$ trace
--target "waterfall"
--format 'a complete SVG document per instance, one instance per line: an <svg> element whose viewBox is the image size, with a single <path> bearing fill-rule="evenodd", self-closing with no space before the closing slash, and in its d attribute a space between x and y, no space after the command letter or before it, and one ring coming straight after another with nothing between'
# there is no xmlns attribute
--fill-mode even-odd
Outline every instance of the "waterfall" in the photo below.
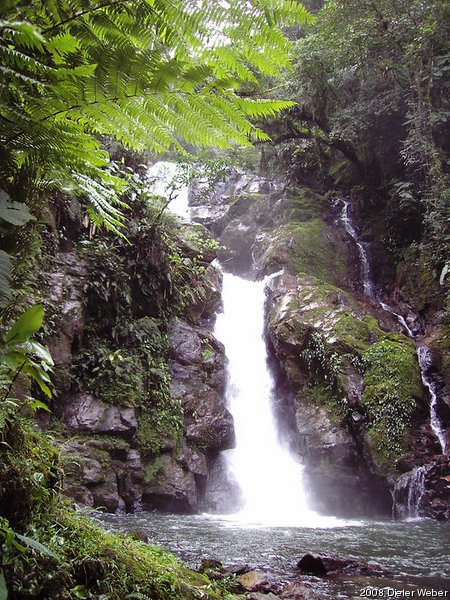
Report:
<svg viewBox="0 0 450 600"><path fill-rule="evenodd" d="M437 412L437 405L438 399L436 386L433 380L429 377L428 373L432 362L430 349L426 346L422 346L417 349L417 353L421 372L421 377L423 385L429 392L431 400L430 403L430 421L431 427L441 446L442 454L446 454L447 447L446 436Z"/></svg>
<svg viewBox="0 0 450 600"><path fill-rule="evenodd" d="M363 244L359 239L359 237L348 214L349 202L346 200L342 200L341 220L345 230L355 242L357 247L360 261L361 277L364 293L368 298L375 299L375 293L373 283L370 274L370 264L368 258L367 253Z"/></svg>
<svg viewBox="0 0 450 600"><path fill-rule="evenodd" d="M244 505L241 511L232 516L240 521L268 525L299 525L321 527L343 523L334 518L319 516L308 508L302 482L302 467L279 440L271 405L274 384L267 362L267 352L264 337L264 289L266 281L249 281L225 272L223 283L224 312L217 317L215 336L224 343L229 363L228 367L229 379L227 389L228 407L233 416L236 434L236 448L224 453L232 477L241 489Z"/></svg>
<svg viewBox="0 0 450 600"><path fill-rule="evenodd" d="M396 482L393 495L395 516L403 518L408 517L416 517L420 516L421 504L425 491L425 483L426 467L422 466L416 468L409 472L401 475Z"/></svg>
<svg viewBox="0 0 450 600"><path fill-rule="evenodd" d="M342 199L341 221L346 231L353 239L357 246L360 258L363 288L365 295L371 299L376 301L385 311L395 316L409 337L416 342L415 335L407 323L405 318L401 315L395 312L390 306L383 302L378 300L371 277L369 260L365 249L359 238L350 218L348 212L349 204L347 200ZM426 346L417 346L417 353L422 382L424 386L428 391L430 395L430 422L433 432L439 441L442 453L446 454L446 436L437 413L437 408L438 398L435 384L428 374L429 368L431 364L431 354L430 349Z"/></svg>

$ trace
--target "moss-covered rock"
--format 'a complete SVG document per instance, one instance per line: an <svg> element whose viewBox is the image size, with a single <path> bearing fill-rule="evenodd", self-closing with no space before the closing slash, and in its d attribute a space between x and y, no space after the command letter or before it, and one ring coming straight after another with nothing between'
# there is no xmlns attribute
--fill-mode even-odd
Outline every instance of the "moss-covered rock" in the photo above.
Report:
<svg viewBox="0 0 450 600"><path fill-rule="evenodd" d="M412 419L422 395L420 372L417 360L414 343L407 338L399 342L383 339L372 344L363 355L365 388L361 399L362 403L367 409L369 427L367 432L369 445L376 461L385 470L392 471L400 457L406 453L412 424Z"/></svg>

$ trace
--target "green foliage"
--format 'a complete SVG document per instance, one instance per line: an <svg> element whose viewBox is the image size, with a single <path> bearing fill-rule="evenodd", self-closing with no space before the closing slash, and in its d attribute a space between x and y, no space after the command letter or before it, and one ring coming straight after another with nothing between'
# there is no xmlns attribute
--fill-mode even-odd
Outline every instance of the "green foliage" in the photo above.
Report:
<svg viewBox="0 0 450 600"><path fill-rule="evenodd" d="M31 7L12 0L6 5L0 25L2 132L0 137L3 158L0 182L11 195L27 195L31 188L56 188L83 198L94 221L117 233L123 222L122 208L127 207L119 198L125 183L109 167L109 157L99 144L99 135L112 136L125 145L140 150L148 148L158 152L172 148L183 151L182 141L197 145L230 147L233 143L249 144L249 139L267 139L266 133L251 123L253 119L275 114L292 103L282 101L262 100L239 96L238 87L244 81L256 81L258 73L277 74L288 65L290 44L282 32L282 26L311 20L303 6L289 0L233 1L225 6L216 3L199 6L194 0L149 3L144 0L122 3L109 2L88 9L82 1L38 2Z"/></svg>
<svg viewBox="0 0 450 600"><path fill-rule="evenodd" d="M145 483L150 483L155 480L155 479L163 468L163 462L161 457L157 456L145 469L144 478Z"/></svg>
<svg viewBox="0 0 450 600"><path fill-rule="evenodd" d="M31 338L41 328L44 316L44 308L40 305L35 305L27 310L4 334L4 338L0 353L0 364L6 368L6 372L11 381L8 390L3 399L7 400L14 383L21 374L26 375L32 379L47 396L51 397L51 382L50 375L53 365L53 361L46 347Z"/></svg>
<svg viewBox="0 0 450 600"><path fill-rule="evenodd" d="M19 550L11 550L4 572L12 596L38 596L56 600L63 597L88 600L122 600L126 598L142 598L154 600L183 600L218 599L224 597L224 592L216 592L208 577L190 571L174 556L157 547L142 543L129 536L108 533L88 519L75 513L62 504L58 504L41 517L34 530L32 539L34 551L27 555Z"/></svg>
<svg viewBox="0 0 450 600"><path fill-rule="evenodd" d="M420 375L413 343L406 339L403 343L386 340L382 340L371 345L363 355L363 363L365 370L365 378L366 386L362 397L362 401L368 409L369 427L369 435L374 441L374 452L380 465L388 471L392 471L395 467L396 462L405 450L408 440L407 435L418 400L421 396Z"/></svg>
<svg viewBox="0 0 450 600"><path fill-rule="evenodd" d="M330 349L323 336L320 332L316 331L311 333L305 348L301 351L300 356L305 363L308 371L313 380L318 382L325 381L328 385L332 386L336 384L336 378L340 371L342 364L342 359L340 355Z"/></svg>
<svg viewBox="0 0 450 600"><path fill-rule="evenodd" d="M100 342L92 349L86 349L78 355L75 367L79 384L82 388L86 389L99 398L112 404L129 405L137 405L143 392L143 367L140 356L131 354L127 349L120 349L112 350Z"/></svg>

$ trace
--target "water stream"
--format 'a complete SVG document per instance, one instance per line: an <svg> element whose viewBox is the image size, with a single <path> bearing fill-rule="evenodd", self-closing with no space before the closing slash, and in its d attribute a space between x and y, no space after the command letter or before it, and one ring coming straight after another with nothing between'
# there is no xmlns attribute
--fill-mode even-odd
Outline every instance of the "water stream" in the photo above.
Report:
<svg viewBox="0 0 450 600"><path fill-rule="evenodd" d="M215 558L226 564L248 564L265 572L279 581L288 581L299 577L295 562L306 552L319 552L339 555L358 560L376 562L394 575L383 579L352 577L320 579L302 576L302 580L309 581L322 597L330 600L369 597L395 597L395 591L412 590L410 597L418 597L418 590L441 591L440 597L450 596L450 525L420 520L387 521L346 521L319 516L308 507L302 485L302 467L280 443L271 408L273 381L267 365L266 347L263 337L264 281L256 282L247 281L229 274L224 274L223 298L225 311L218 318L215 334L224 343L229 361L228 404L234 417L237 440L236 449L226 452L227 466L242 490L243 506L233 515L180 515L145 512L127 515L102 515L98 517L107 528L125 531L139 531L151 541L175 553L195 568L203 558ZM369 299L377 299L371 279L368 257L348 214L348 204L344 203L342 221L347 231L356 242L360 258L364 290ZM181 191L182 200L171 204L171 209L184 218L188 217L187 196ZM166 182L162 179L153 190L164 195ZM153 176L158 175L160 167L154 167ZM419 500L411 496L410 505Z"/></svg>
<svg viewBox="0 0 450 600"><path fill-rule="evenodd" d="M447 449L446 436L437 412L438 397L436 384L430 376L429 371L431 364L431 350L426 346L418 343L414 333L403 316L395 311L387 304L379 299L372 280L371 275L370 263L366 249L364 245L360 240L355 228L349 215L349 202L342 198L341 221L345 230L352 238L356 244L360 260L361 270L361 281L365 296L378 303L381 308L395 317L401 325L408 336L416 343L418 360L423 385L428 390L430 397L430 424L433 432L439 441L442 453L445 454Z"/></svg>
<svg viewBox="0 0 450 600"><path fill-rule="evenodd" d="M215 335L224 344L226 354L229 360L228 369L229 378L226 397L228 407L233 416L236 435L236 447L224 453L231 475L242 490L243 508L230 518L245 523L263 524L268 526L283 525L318 527L334 526L343 523L336 519L320 516L308 507L302 481L302 467L279 439L272 409L273 380L267 364L267 351L264 336L264 319L265 285L268 278L262 281L249 281L228 273L224 273L222 294L224 309L217 319Z"/></svg>

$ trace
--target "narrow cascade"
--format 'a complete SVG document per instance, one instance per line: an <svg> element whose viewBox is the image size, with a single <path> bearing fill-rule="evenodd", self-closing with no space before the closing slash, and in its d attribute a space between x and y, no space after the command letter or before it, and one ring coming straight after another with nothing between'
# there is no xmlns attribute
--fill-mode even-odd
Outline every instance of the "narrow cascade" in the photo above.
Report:
<svg viewBox="0 0 450 600"><path fill-rule="evenodd" d="M394 516L405 518L414 518L420 515L421 502L425 491L425 478L426 470L424 466L416 468L410 472L404 474L399 477L396 483L394 491L394 508L397 514Z"/></svg>
<svg viewBox="0 0 450 600"><path fill-rule="evenodd" d="M342 199L342 203L341 220L346 231L353 239L356 243L360 259L361 277L364 292L365 296L374 299L376 296L373 284L370 275L370 265L367 254L363 244L359 239L359 237L348 214L349 202Z"/></svg>
<svg viewBox="0 0 450 600"><path fill-rule="evenodd" d="M228 362L229 379L227 390L228 407L233 415L237 441L236 448L224 453L232 476L240 487L244 504L243 509L231 518L244 522L268 525L281 525L323 527L340 524L336 518L319 516L308 508L302 482L302 467L279 441L271 407L271 397L273 382L267 363L267 351L263 336L264 326L264 293L265 281L248 281L233 275L224 273L223 294L224 311L217 319L215 336L224 343Z"/></svg>
<svg viewBox="0 0 450 600"><path fill-rule="evenodd" d="M361 263L362 282L365 295L369 298L376 301L385 311L393 315L402 326L409 337L416 342L415 336L413 332L402 315L397 313L388 305L378 299L371 277L370 270L370 265L366 251L359 239L348 212L349 204L347 200L342 199L341 220L345 230L354 240L357 245ZM422 382L425 388L429 391L430 397L430 423L433 431L440 443L442 453L446 454L446 437L437 413L437 406L438 398L435 384L428 374L429 368L431 364L431 354L430 349L426 346L417 346L417 353Z"/></svg>
<svg viewBox="0 0 450 600"><path fill-rule="evenodd" d="M438 398L435 384L428 374L428 372L432 362L430 349L426 346L422 346L417 349L417 353L421 372L421 377L423 385L428 389L431 398L430 407L430 422L432 430L440 442L442 454L445 454L447 450L446 436L437 413L437 402Z"/></svg>

